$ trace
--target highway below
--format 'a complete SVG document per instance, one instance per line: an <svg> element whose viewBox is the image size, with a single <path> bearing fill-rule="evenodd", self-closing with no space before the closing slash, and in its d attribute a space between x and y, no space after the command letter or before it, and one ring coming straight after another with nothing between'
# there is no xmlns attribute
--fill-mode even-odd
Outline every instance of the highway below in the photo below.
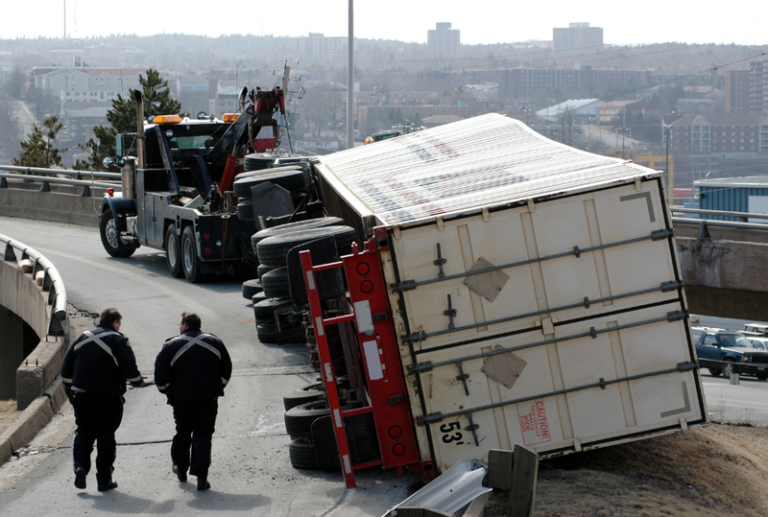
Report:
<svg viewBox="0 0 768 517"><path fill-rule="evenodd" d="M27 455L0 468L0 515L27 516L131 514L136 515L188 515L351 516L377 516L407 497L420 477L373 469L357 473L358 488L347 490L340 473L293 470L287 453L290 440L284 429L282 395L316 380L308 365L308 350L302 345L262 345L257 340L250 301L240 295L243 278L223 279L196 285L169 276L162 253L142 247L129 259L113 259L103 250L97 229L0 217L0 232L37 249L56 265L65 283L70 303L83 312L98 313L105 307L117 307L123 315L122 332L129 338L142 374L152 374L157 353L166 339L177 334L181 311L194 311L202 317L203 330L220 336L228 348L234 364L233 377L219 403L219 413L213 447L213 462L209 477L213 489L197 493L194 482L179 483L171 472L170 447L173 429L172 410L154 386L127 391L123 423L117 433L118 451L114 477L120 486L112 492L97 493L94 472L89 475L87 491L78 491L73 485L71 447L74 422L70 405L42 432Z"/></svg>

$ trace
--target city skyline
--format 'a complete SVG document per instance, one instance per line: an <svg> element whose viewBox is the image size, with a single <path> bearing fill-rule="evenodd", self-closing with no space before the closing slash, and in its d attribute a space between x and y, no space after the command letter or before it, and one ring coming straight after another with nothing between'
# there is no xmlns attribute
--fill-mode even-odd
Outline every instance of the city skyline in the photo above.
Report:
<svg viewBox="0 0 768 517"><path fill-rule="evenodd" d="M610 45L624 45L672 42L759 45L767 44L763 28L768 20L768 9L764 14L745 18L740 10L695 10L681 4L649 0L636 9L616 9L615 2L599 1L590 3L588 7L559 0L550 1L544 10L538 2L523 6L483 2L468 10L464 4L449 5L438 1L411 2L392 0L386 3L355 2L355 34L357 38L398 40L406 42L427 43L427 31L434 28L437 22L449 22L461 32L461 43L468 45L506 43L552 39L552 28L568 27L569 23L586 22L605 31L604 43ZM118 12L95 0L67 0L66 27L69 38L85 38L122 34L145 36L157 34L194 34L215 37L232 34L268 35L289 37L306 36L311 32L332 36L347 36L347 0L332 0L322 3L296 0L282 9L255 9L251 2L228 2L226 8L210 9L210 3L172 0L164 2L136 0ZM41 37L60 38L64 35L64 0L43 0L42 2L5 4L0 22L0 39L35 38Z"/></svg>

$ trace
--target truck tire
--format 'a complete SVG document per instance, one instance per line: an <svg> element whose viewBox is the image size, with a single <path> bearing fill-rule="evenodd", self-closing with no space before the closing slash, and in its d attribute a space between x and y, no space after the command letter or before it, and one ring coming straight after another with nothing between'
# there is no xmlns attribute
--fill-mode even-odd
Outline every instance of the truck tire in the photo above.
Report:
<svg viewBox="0 0 768 517"><path fill-rule="evenodd" d="M204 280L204 276L200 269L200 260L198 256L194 232L191 226L186 226L182 232L181 247L181 264L184 275L189 283L198 283Z"/></svg>
<svg viewBox="0 0 768 517"><path fill-rule="evenodd" d="M317 419L321 417L330 415L330 411L326 398L296 406L285 412L284 417L285 425L287 434L293 439L301 437L309 438L312 434L312 423ZM359 403L341 405L343 410L359 407Z"/></svg>
<svg viewBox="0 0 768 517"><path fill-rule="evenodd" d="M281 266L269 266L260 264L257 268L257 274L259 279L261 279L264 274L275 269L277 269Z"/></svg>
<svg viewBox="0 0 768 517"><path fill-rule="evenodd" d="M323 218L309 219L309 220L293 222L260 230L251 237L252 248L255 254L258 242L266 238L281 234L294 232L299 230L339 225L343 225L343 220L337 217L321 217Z"/></svg>
<svg viewBox="0 0 768 517"><path fill-rule="evenodd" d="M277 326L273 323L257 323L257 336L260 343L265 344L278 344L278 337Z"/></svg>
<svg viewBox="0 0 768 517"><path fill-rule="evenodd" d="M302 230L285 234L276 235L260 241L257 245L257 255L261 264L272 265L285 265L287 252L295 246L325 237L330 236L334 237L339 256L351 254L351 245L357 236L354 228L340 225Z"/></svg>
<svg viewBox="0 0 768 517"><path fill-rule="evenodd" d="M282 331L278 333L278 345L297 344L306 344L306 333L305 328L301 325L291 327L282 329Z"/></svg>
<svg viewBox="0 0 768 517"><path fill-rule="evenodd" d="M250 196L252 187L268 181L280 186L289 191L299 190L305 187L304 174L302 170L287 170L289 171L266 172L249 177L243 177L235 181L233 185L233 189L236 196L241 197L245 197Z"/></svg>
<svg viewBox="0 0 768 517"><path fill-rule="evenodd" d="M722 370L717 368L708 368L709 373L714 376L719 376L722 374Z"/></svg>
<svg viewBox="0 0 768 517"><path fill-rule="evenodd" d="M115 219L111 209L107 209L102 215L100 219L100 235L103 246L109 255L116 258L126 258L131 256L139 246L133 243L126 243L120 238Z"/></svg>
<svg viewBox="0 0 768 517"><path fill-rule="evenodd" d="M176 229L176 225L172 223L167 227L165 238L166 262L167 269L173 277L179 278L183 276L183 272L181 267L180 248L179 238Z"/></svg>
<svg viewBox="0 0 768 517"><path fill-rule="evenodd" d="M238 203L236 206L236 212L239 219L243 221L250 221L254 220L252 203L250 199L248 199Z"/></svg>
<svg viewBox="0 0 768 517"><path fill-rule="evenodd" d="M275 322L275 311L288 306L292 306L291 300L285 299L274 299L268 298L254 304L254 315L256 320L260 321L271 322Z"/></svg>
<svg viewBox="0 0 768 517"><path fill-rule="evenodd" d="M287 411L299 405L316 401L321 399L325 399L325 392L317 390L297 390L283 396L284 408Z"/></svg>
<svg viewBox="0 0 768 517"><path fill-rule="evenodd" d="M268 298L290 298L290 289L287 268L285 267L280 267L264 274L261 279L261 283L265 293Z"/></svg>
<svg viewBox="0 0 768 517"><path fill-rule="evenodd" d="M265 294L262 292L260 292L256 294L251 298L252 305L256 305L260 302L267 299Z"/></svg>
<svg viewBox="0 0 768 517"><path fill-rule="evenodd" d="M266 156L261 153L255 153L253 154L249 154L244 157L244 166L246 171L254 171L259 170L266 169L271 167L275 160L274 156Z"/></svg>
<svg viewBox="0 0 768 517"><path fill-rule="evenodd" d="M242 294L244 298L248 299L252 299L255 295L263 291L261 284L258 279L254 279L243 282L242 287Z"/></svg>
<svg viewBox="0 0 768 517"><path fill-rule="evenodd" d="M291 464L295 469L319 470L320 466L316 454L314 445L310 438L298 438L290 442L289 449L289 456Z"/></svg>

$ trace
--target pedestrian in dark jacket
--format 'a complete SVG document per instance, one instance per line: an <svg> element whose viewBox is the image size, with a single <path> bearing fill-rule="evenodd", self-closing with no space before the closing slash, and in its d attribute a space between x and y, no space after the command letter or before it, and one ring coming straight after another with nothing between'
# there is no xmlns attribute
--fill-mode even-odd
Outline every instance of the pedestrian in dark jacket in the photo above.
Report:
<svg viewBox="0 0 768 517"><path fill-rule="evenodd" d="M135 357L127 338L119 332L122 316L115 308L108 308L101 313L98 327L81 334L68 349L63 360L61 376L68 397L74 408L77 427L73 447L73 455L75 475L75 486L80 489L86 489L86 478L91 466L90 458L95 441L97 446L96 468L97 487L100 492L118 487L112 478L113 466L116 455L115 433L122 421L126 381L137 387L143 385L143 379L136 365Z"/></svg>
<svg viewBox="0 0 768 517"><path fill-rule="evenodd" d="M211 458L211 447L218 407L218 397L223 396L225 387L231 376L232 364L226 348L221 340L214 335L201 332L201 320L197 314L184 312L179 325L180 335L165 342L155 362L155 381L159 390L167 396L168 402L173 408L176 430L171 449L172 469L181 483L187 481L187 471L197 477L197 490L206 490L211 487L207 479Z"/></svg>

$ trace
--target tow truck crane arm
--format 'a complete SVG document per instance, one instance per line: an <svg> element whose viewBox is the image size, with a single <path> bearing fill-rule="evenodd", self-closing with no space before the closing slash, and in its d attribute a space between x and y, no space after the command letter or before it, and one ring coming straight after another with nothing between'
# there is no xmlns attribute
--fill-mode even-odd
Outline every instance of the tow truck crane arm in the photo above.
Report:
<svg viewBox="0 0 768 517"><path fill-rule="evenodd" d="M240 95L241 103L248 97L250 102L241 114L229 128L209 154L210 162L215 163L227 154L227 160L219 187L219 194L231 189L234 180L237 158L247 144L257 151L262 152L269 148L274 149L277 145L278 125L274 115L278 108L284 116L285 110L283 89L277 87L265 92L258 88L248 93L245 87ZM270 139L271 147L265 146L255 146L254 141L260 130L263 126L272 126L274 138Z"/></svg>

